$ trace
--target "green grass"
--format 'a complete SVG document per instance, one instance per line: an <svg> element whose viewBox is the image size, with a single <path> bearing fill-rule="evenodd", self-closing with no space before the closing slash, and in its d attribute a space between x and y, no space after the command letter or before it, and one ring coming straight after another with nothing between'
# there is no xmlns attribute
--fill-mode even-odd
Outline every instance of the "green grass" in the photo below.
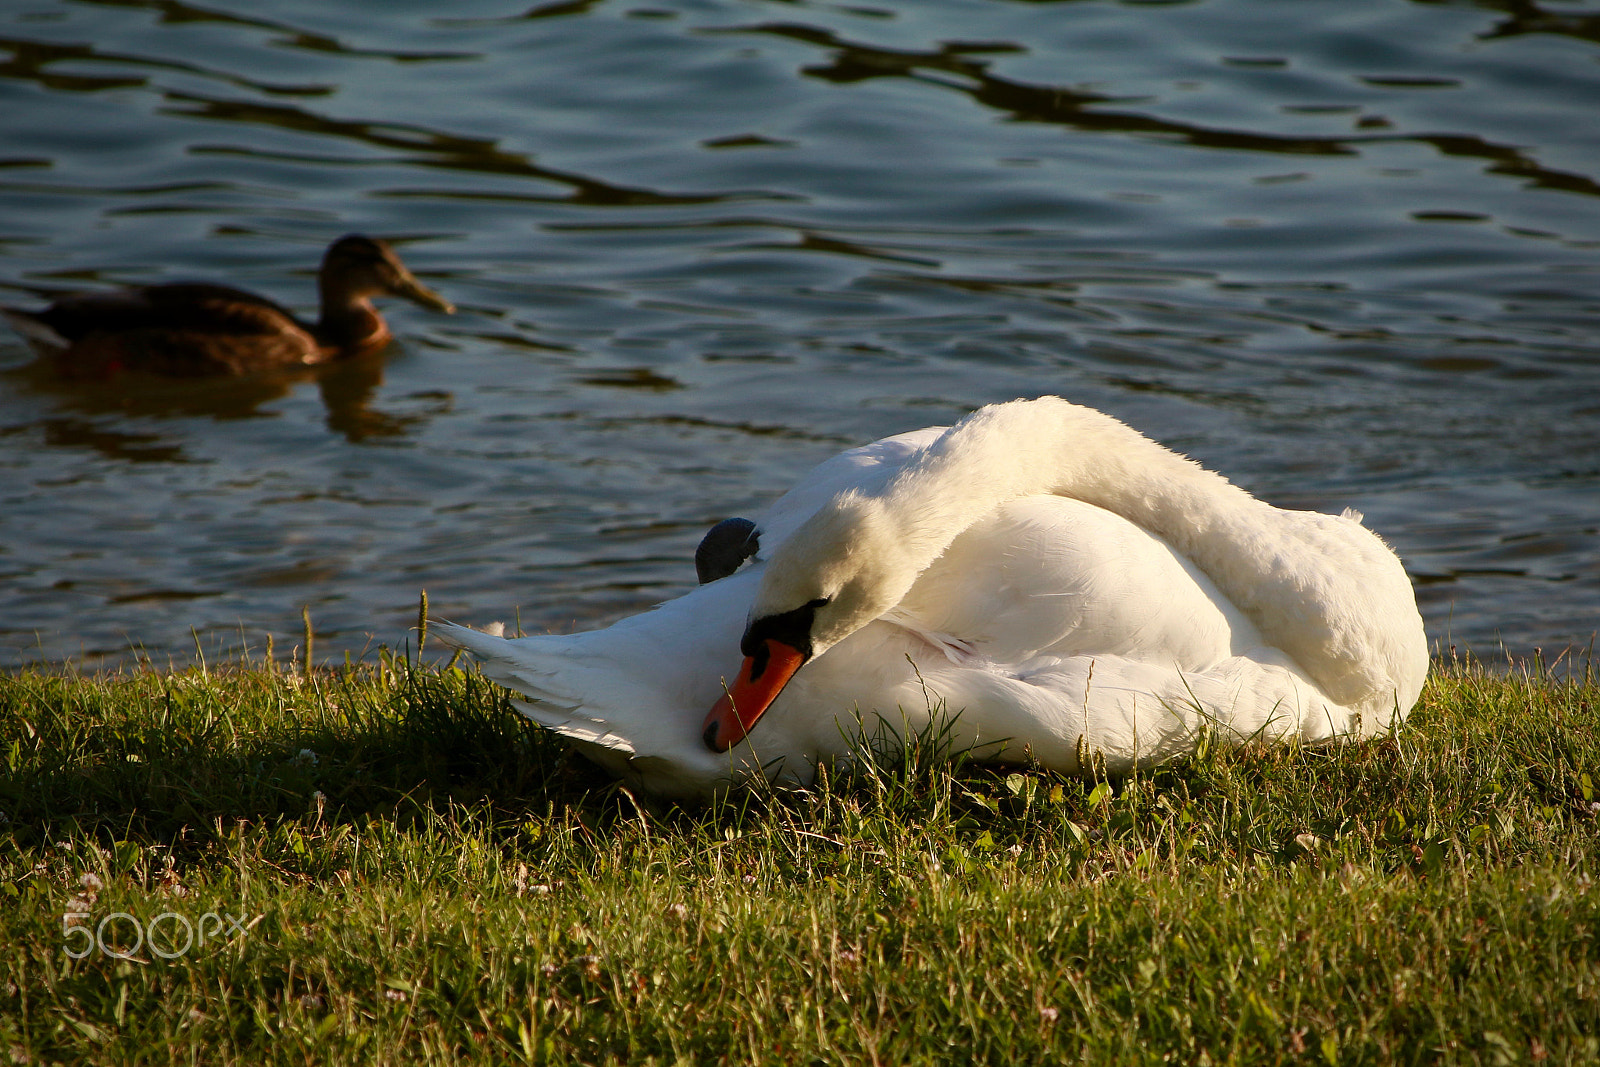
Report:
<svg viewBox="0 0 1600 1067"><path fill-rule="evenodd" d="M257 666L89 677L28 672L0 677L0 1062L227 1063L459 1062L510 1063L1574 1063L1600 1060L1600 892L1596 891L1600 684L1536 668L1497 676L1463 663L1441 667L1400 736L1360 746L1215 750L1108 785L1025 770L959 766L917 749L906 767L870 767L804 795L678 810L629 794L514 715L496 688L463 670L414 670L389 657L375 667L302 676ZM135 927L170 912L130 959L105 954L62 926L69 911L102 928L108 949L131 950ZM182 952L182 926L210 914L207 942Z"/></svg>

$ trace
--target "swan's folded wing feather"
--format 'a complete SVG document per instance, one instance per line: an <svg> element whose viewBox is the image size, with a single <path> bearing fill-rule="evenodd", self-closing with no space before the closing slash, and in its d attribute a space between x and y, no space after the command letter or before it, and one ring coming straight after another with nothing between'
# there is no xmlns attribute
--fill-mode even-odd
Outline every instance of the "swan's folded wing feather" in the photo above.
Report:
<svg viewBox="0 0 1600 1067"><path fill-rule="evenodd" d="M577 715L563 715L537 703L513 698L510 703L524 716L555 733L574 741L596 746L630 757L637 755L633 742L611 731L606 724L600 721Z"/></svg>
<svg viewBox="0 0 1600 1067"><path fill-rule="evenodd" d="M1264 648L1194 671L1116 656L1039 656L1020 664L955 666L926 662L916 678L901 684L899 707L914 707L920 693L927 692L953 720L958 748L975 747L980 758L1030 758L1054 769L1077 774L1088 758L1117 774L1192 751L1203 732L1227 744L1256 738L1316 742L1339 736L1368 736L1384 724L1364 724L1320 693L1305 675L1277 650Z"/></svg>

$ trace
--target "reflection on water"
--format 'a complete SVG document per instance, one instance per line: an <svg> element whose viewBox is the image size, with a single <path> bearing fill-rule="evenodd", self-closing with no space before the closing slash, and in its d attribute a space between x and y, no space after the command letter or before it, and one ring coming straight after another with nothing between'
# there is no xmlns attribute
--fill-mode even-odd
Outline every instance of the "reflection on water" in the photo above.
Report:
<svg viewBox="0 0 1600 1067"><path fill-rule="evenodd" d="M386 413L372 403L383 382L383 352L375 352L316 367L284 369L242 377L168 379L148 374L120 373L112 381L64 378L45 358L6 373L4 379L20 398L30 397L49 414L38 421L51 445L94 448L110 459L185 462L181 447L163 444L157 432L128 433L107 429L108 421L134 421L159 427L166 419L203 418L222 421L273 416L262 407L285 397L298 385L314 383L326 409L326 428L352 443L403 436L427 417L420 413ZM26 423L4 427L7 434L25 434L31 426Z"/></svg>
<svg viewBox="0 0 1600 1067"><path fill-rule="evenodd" d="M26 305L82 289L215 276L282 300L306 295L307 263L340 232L423 238L406 259L462 309L452 321L385 309L399 342L380 355L271 377L196 382L56 380L8 333L0 341L0 662L186 657L203 648L288 647L308 604L328 655L403 641L421 587L439 612L466 621L519 618L525 629L589 627L692 586L692 548L711 521L756 511L809 465L840 448L1015 396L1056 392L1113 412L1283 506L1360 509L1406 558L1434 641L1490 652L1584 644L1600 626L1600 187L1600 17L1592 3L1310 1L1287 8L1228 0L1166 5L939 0L860 6L733 0L360 5L25 0L0 14L0 302Z"/></svg>

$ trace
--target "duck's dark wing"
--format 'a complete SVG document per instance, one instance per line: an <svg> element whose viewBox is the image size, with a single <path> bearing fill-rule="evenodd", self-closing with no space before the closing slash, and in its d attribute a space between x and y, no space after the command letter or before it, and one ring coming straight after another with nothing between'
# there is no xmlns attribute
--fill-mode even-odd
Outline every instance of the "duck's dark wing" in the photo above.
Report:
<svg viewBox="0 0 1600 1067"><path fill-rule="evenodd" d="M95 374L124 367L171 375L238 374L260 369L317 363L323 355L313 334L286 309L272 301L238 289L201 283L181 283L67 297L32 316L70 344L62 357L83 373Z"/></svg>
<svg viewBox="0 0 1600 1067"><path fill-rule="evenodd" d="M303 329L288 310L266 298L230 287L199 283L181 283L85 294L64 297L34 316L70 343L91 333L139 330L199 331L247 335L280 331L287 327Z"/></svg>

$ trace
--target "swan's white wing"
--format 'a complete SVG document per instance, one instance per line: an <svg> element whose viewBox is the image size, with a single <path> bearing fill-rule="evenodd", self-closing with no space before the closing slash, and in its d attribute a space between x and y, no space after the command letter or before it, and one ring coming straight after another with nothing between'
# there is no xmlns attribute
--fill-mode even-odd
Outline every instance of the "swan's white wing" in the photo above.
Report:
<svg viewBox="0 0 1600 1067"><path fill-rule="evenodd" d="M1351 710L1332 701L1285 653L1268 645L1248 618L1200 571L1159 538L1098 507L1052 495L1009 502L961 535L921 577L895 610L826 651L798 674L768 715L798 718L810 707L825 734L840 729L827 710L858 708L896 728L922 729L934 713L957 717L948 738L982 758L1033 759L1055 769L1076 773L1087 752L1113 772L1191 751L1202 731L1226 741L1256 736L1317 740L1348 732L1371 734L1388 722L1358 723Z"/></svg>
<svg viewBox="0 0 1600 1067"><path fill-rule="evenodd" d="M990 661L1016 664L1041 653L1114 655L1198 669L1262 642L1255 628L1193 564L1179 556L1166 542L1108 511L1067 497L1039 496L1008 502L955 539L886 618L921 633L949 635Z"/></svg>
<svg viewBox="0 0 1600 1067"><path fill-rule="evenodd" d="M1197 672L1116 656L1045 656L1003 669L933 669L918 682L917 694L923 685L943 699L945 712L960 712L953 735L984 758L1031 759L1054 769L1076 774L1086 759L1113 773L1126 773L1136 765L1151 765L1194 750L1202 734L1226 744L1253 738L1322 740L1349 726L1347 710L1331 704L1283 654L1263 649L1258 656L1233 657Z"/></svg>

